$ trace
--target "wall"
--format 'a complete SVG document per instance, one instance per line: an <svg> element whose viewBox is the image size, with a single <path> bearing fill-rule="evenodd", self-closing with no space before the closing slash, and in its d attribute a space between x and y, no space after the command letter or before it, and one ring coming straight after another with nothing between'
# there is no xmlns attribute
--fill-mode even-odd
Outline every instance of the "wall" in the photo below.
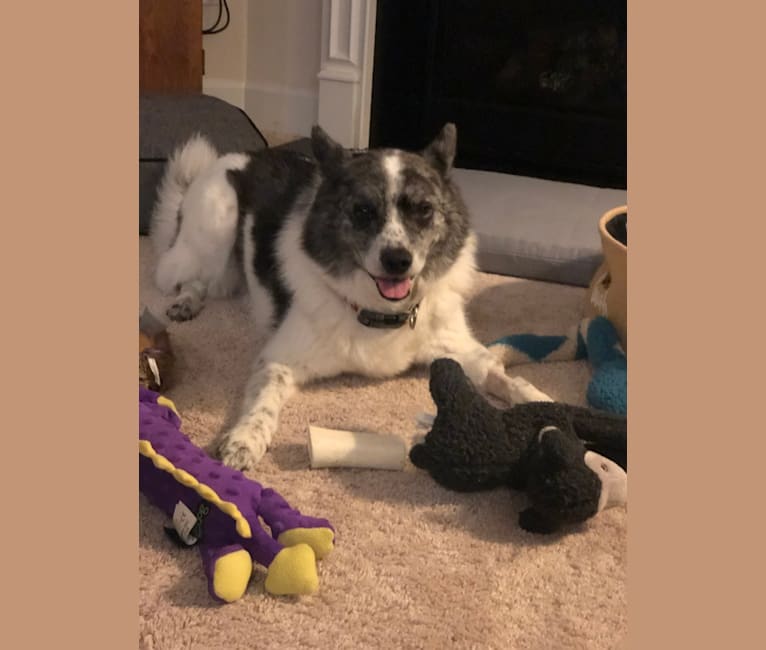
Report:
<svg viewBox="0 0 766 650"><path fill-rule="evenodd" d="M203 77L203 92L223 99L241 108L245 107L245 96L247 53L247 16L250 3L245 0L228 0L231 18L229 26L220 34L203 35L203 48L205 52L205 73ZM203 28L209 28L214 24L218 12L217 3L212 5L205 3L203 7Z"/></svg>
<svg viewBox="0 0 766 650"><path fill-rule="evenodd" d="M228 0L231 13L231 24L222 34L203 36L206 58L206 69L203 84L204 92L222 98L244 109L262 131L293 135L307 135L317 119L318 91L317 75L320 69L322 0L261 0L250 2L243 0ZM205 6L205 27L214 23L217 8Z"/></svg>
<svg viewBox="0 0 766 650"><path fill-rule="evenodd" d="M246 109L256 123L265 130L285 133L307 135L317 116L318 81L317 76L320 68L322 0L261 0L250 5L248 19L247 83L245 95Z"/></svg>

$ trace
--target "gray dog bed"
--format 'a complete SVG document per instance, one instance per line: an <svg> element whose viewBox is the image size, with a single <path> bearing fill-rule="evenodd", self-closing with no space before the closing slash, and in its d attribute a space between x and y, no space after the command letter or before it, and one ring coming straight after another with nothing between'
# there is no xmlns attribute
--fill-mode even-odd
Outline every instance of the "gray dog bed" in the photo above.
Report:
<svg viewBox="0 0 766 650"><path fill-rule="evenodd" d="M587 286L604 258L597 224L604 213L627 202L626 190L608 189L499 173L455 168L453 175L471 214L474 227L478 235L478 266L483 271L493 273L581 286Z"/></svg>

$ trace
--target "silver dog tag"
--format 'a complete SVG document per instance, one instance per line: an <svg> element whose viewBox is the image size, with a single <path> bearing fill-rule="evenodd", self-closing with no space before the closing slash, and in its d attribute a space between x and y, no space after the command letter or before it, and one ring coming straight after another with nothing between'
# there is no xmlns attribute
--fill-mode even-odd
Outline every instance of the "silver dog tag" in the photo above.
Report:
<svg viewBox="0 0 766 650"><path fill-rule="evenodd" d="M409 325L411 329L414 329L416 324L419 306L420 305L415 305L412 309L408 321Z"/></svg>

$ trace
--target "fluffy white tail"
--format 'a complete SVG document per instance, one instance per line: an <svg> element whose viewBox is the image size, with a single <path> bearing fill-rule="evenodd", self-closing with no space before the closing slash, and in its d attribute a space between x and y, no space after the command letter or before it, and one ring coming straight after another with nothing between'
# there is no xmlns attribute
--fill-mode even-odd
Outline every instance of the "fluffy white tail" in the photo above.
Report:
<svg viewBox="0 0 766 650"><path fill-rule="evenodd" d="M150 237L155 252L158 256L168 250L173 244L177 236L179 225L179 212L184 195L194 178L210 166L219 158L219 154L210 141L200 134L196 134L174 152L168 161L158 190L158 194L151 218Z"/></svg>

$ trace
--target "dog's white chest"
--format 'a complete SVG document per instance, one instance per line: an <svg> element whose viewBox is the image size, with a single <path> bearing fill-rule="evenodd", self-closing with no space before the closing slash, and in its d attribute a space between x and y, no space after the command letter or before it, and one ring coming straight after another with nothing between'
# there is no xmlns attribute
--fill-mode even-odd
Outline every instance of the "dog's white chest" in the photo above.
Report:
<svg viewBox="0 0 766 650"><path fill-rule="evenodd" d="M405 325L397 329L378 329L366 327L357 322L344 324L333 338L332 346L349 371L371 376L387 377L401 373L410 367L415 359L418 346L418 332Z"/></svg>

